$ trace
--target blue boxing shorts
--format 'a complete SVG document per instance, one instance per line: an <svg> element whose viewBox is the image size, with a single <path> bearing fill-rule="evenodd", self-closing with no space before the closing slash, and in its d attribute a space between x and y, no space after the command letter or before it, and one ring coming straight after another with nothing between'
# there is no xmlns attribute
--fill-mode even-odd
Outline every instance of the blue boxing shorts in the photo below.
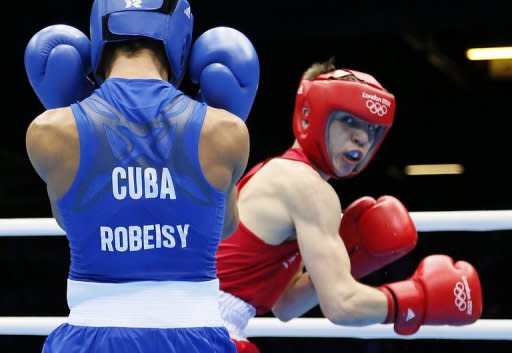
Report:
<svg viewBox="0 0 512 353"><path fill-rule="evenodd" d="M43 353L201 353L236 353L236 348L222 324L219 311L218 299L219 293L217 280L202 282L156 281L121 283L99 283L68 280L68 302L70 313L67 322L56 328L47 338L43 347Z"/></svg>
<svg viewBox="0 0 512 353"><path fill-rule="evenodd" d="M48 336L43 347L43 353L125 353L195 353L206 352L211 353L236 353L236 348L225 329L221 327L182 328L168 329L142 328L107 327L87 327L62 324Z"/></svg>

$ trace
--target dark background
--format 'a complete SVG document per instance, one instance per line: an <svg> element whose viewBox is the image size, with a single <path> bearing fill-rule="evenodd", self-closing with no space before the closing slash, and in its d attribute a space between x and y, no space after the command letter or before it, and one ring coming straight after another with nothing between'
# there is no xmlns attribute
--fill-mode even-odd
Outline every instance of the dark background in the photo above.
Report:
<svg viewBox="0 0 512 353"><path fill-rule="evenodd" d="M465 57L465 49L476 46L512 45L512 25L505 1L385 1L241 1L229 0L207 1L191 0L196 22L195 37L213 26L226 25L239 29L251 39L258 52L261 65L260 88L248 123L251 139L250 165L271 155L279 154L293 143L291 121L296 87L301 74L313 62L336 56L337 65L371 73L398 99L395 123L372 164L356 179L332 182L345 206L362 195L394 194L412 211L487 210L510 209L509 172L512 80L490 78L487 62L469 62ZM23 64L24 47L32 35L45 26L58 23L70 24L88 33L89 1L42 1L5 5L18 8L3 10L2 23L5 28L2 42L3 90L4 113L0 130L0 217L51 217L44 186L29 164L24 145L25 132L29 122L43 110L27 80ZM0 299L0 316L67 316L65 289L69 253L65 237L0 238L0 267L3 271ZM484 319L512 319L511 288L508 261L512 242L509 231L483 233L463 232L421 233L418 247L409 255L366 279L370 285L401 279L411 274L422 257L435 253L443 253L472 262L480 272L484 293ZM511 352L512 344L506 341L417 340L410 341L382 340L254 338L264 352L439 352ZM462 163L466 171L463 175L410 177L403 174L403 166L415 163ZM0 336L0 353L32 353L40 351L44 337ZM192 91L195 87L186 80L182 89ZM307 316L316 317L321 313L315 308Z"/></svg>

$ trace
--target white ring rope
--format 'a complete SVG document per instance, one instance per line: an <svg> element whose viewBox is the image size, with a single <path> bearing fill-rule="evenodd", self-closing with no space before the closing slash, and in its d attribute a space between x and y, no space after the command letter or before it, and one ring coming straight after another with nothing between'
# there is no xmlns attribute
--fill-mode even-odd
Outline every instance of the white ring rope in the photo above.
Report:
<svg viewBox="0 0 512 353"><path fill-rule="evenodd" d="M13 219L0 219L0 237L5 236L61 236L66 234L53 218L15 218Z"/></svg>
<svg viewBox="0 0 512 353"><path fill-rule="evenodd" d="M512 320L479 320L473 324L464 326L423 326L416 334L408 336L401 336L395 333L391 324L386 325L382 324L371 325L364 327L348 327L335 325L323 318L297 318L285 323L275 318L254 318L249 321L246 331L247 337L300 337L333 338L385 339L454 339L477 340L512 340ZM66 317L0 317L0 335L28 335L43 336L47 335L56 327L66 321Z"/></svg>
<svg viewBox="0 0 512 353"><path fill-rule="evenodd" d="M460 326L424 326L416 334L408 336L397 335L393 330L392 325L385 325L381 324L362 327L347 327L335 325L323 318L297 318L285 323L275 318L254 318L249 321L246 331L247 337L309 337L379 339L449 339L484 340L512 340L512 320L479 320L472 325ZM419 232L452 231L491 231L512 229L512 210L503 210L499 211L455 211L433 212L411 212L410 214ZM19 218L15 219L0 219L0 236L61 236L65 234L53 218ZM47 335L56 327L66 321L66 317L0 317L0 335Z"/></svg>
<svg viewBox="0 0 512 353"><path fill-rule="evenodd" d="M507 230L512 229L512 210L487 210L483 211L454 211L432 212L409 212L416 226L417 230L421 232L446 231L488 231Z"/></svg>
<svg viewBox="0 0 512 353"><path fill-rule="evenodd" d="M507 230L512 229L512 210L488 210L484 211L451 211L429 212L409 212L419 232L454 231L490 231ZM64 231L59 227L53 218L15 218L13 219L0 219L0 237L5 236L60 236L65 235Z"/></svg>

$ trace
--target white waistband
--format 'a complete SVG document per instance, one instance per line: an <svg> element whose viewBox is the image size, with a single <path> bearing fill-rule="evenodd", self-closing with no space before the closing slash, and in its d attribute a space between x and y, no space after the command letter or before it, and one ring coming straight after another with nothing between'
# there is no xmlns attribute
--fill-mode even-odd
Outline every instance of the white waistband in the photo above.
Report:
<svg viewBox="0 0 512 353"><path fill-rule="evenodd" d="M227 329L231 337L240 340L246 340L245 329L247 326L249 320L256 315L256 310L251 304L247 303L241 299L226 292L220 290L219 303L221 316L223 324Z"/></svg>
<svg viewBox="0 0 512 353"><path fill-rule="evenodd" d="M81 326L108 327L168 328L199 327L217 327L222 326L218 304L219 284L218 279L202 282L166 281L146 281L123 283L104 283L76 281L68 279L67 299L70 310L68 323Z"/></svg>

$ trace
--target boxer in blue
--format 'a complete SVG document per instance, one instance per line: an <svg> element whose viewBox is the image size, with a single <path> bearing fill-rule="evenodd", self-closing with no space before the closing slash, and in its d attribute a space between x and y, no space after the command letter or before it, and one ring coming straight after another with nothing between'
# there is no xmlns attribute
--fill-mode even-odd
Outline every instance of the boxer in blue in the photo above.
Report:
<svg viewBox="0 0 512 353"><path fill-rule="evenodd" d="M259 77L258 57L250 41L238 31L223 27L209 30L191 45L193 18L188 1L147 0L143 1L95 0L91 12L90 40L77 29L65 25L50 26L37 33L26 47L25 64L30 83L47 110L33 120L26 133L27 153L34 168L46 184L54 217L67 234L71 253L67 290L69 313L68 321L54 330L45 341L43 353L121 352L125 353L234 352L235 348L222 324L219 313L215 255L220 239L232 232L238 223L234 186L247 166L249 139L245 122L256 94ZM190 57L191 78L200 84L202 94L196 101L178 90Z"/></svg>

